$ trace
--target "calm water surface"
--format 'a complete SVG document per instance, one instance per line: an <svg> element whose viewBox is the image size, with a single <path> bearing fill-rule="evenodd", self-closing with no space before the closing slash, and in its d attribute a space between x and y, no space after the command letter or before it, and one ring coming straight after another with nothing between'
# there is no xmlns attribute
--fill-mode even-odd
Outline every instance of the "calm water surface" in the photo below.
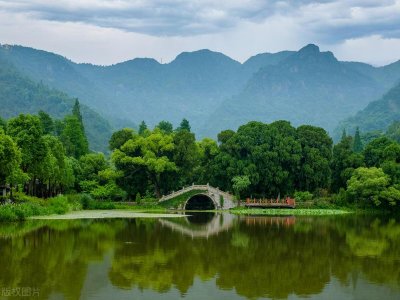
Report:
<svg viewBox="0 0 400 300"><path fill-rule="evenodd" d="M382 217L236 217L232 215L203 213L186 218L162 219L60 220L45 221L40 220L11 224L0 224L0 299L241 299L257 299L261 298L284 299L308 298L313 299L400 299L400 222L394 218Z"/></svg>

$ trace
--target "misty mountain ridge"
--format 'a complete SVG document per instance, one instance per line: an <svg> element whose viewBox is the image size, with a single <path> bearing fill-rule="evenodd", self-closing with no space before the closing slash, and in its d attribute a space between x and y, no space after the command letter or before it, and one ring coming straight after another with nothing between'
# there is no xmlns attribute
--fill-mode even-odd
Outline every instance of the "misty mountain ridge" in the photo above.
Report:
<svg viewBox="0 0 400 300"><path fill-rule="evenodd" d="M335 136L340 136L343 129L352 134L358 126L362 132L385 131L394 122L400 120L400 83L399 83L386 93L379 99L368 104L366 108L358 112L353 116L341 122L335 132Z"/></svg>
<svg viewBox="0 0 400 300"><path fill-rule="evenodd" d="M204 49L192 52L183 52L167 65L150 58L138 58L109 66L99 66L88 64L77 64L59 55L35 49L18 46L0 47L0 58L11 63L20 71L32 79L64 92L73 97L78 97L81 102L93 108L110 121L114 128L134 126L144 119L152 127L161 120L167 120L176 125L184 118L189 119L193 129L199 137L214 136L223 129L235 129L240 125L251 120L270 122L279 119L287 119L296 125L303 124L311 124L321 126L332 132L339 122L364 108L368 103L379 98L400 79L400 62L383 67L375 67L363 63L338 61L332 52L321 52L317 46L310 44L297 51L258 54L241 63L230 58L224 54Z"/></svg>
<svg viewBox="0 0 400 300"><path fill-rule="evenodd" d="M246 86L240 93L224 101L206 123L207 128L206 132L212 132L214 127L219 127L219 122L226 124L226 128L234 128L237 123L241 124L253 120L268 122L282 119L291 121L295 125L308 124L320 126L332 132L339 121L355 113L372 101L380 97L386 90L386 86L390 86L400 79L400 72L391 77L381 81L367 73L356 69L350 64L338 61L331 52L321 52L316 45L308 45L289 56L275 65L262 68L251 77ZM370 67L380 73L381 68Z"/></svg>

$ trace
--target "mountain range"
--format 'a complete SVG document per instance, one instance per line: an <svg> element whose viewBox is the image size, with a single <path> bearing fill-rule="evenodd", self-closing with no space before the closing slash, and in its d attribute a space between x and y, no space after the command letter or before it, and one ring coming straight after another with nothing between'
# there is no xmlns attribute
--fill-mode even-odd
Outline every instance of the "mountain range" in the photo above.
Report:
<svg viewBox="0 0 400 300"><path fill-rule="evenodd" d="M284 51L276 53L263 53L252 57L243 63L236 61L221 53L205 50L181 53L170 63L162 64L151 58L138 58L109 66L98 66L90 64L78 64L57 54L20 46L1 45L0 50L0 60L10 65L22 76L50 91L57 92L69 98L78 98L84 104L109 122L109 128L134 127L144 119L149 126L153 126L162 120L167 120L176 125L184 118L188 119L199 138L206 136L215 137L217 133L224 129L235 129L240 125L251 120L269 122L279 119L287 119L295 125L304 124L311 124L323 127L332 133L340 121L352 116L366 107L373 101L379 99L400 81L400 61L380 68L363 63L338 61L331 52L322 52L316 45L310 44L297 51Z"/></svg>

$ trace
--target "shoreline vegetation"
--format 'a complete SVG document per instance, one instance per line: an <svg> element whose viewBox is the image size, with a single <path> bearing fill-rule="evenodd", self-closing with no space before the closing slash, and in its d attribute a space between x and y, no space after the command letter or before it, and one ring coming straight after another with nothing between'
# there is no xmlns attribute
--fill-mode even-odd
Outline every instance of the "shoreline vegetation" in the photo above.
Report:
<svg viewBox="0 0 400 300"><path fill-rule="evenodd" d="M16 221L42 215L61 215L71 212L85 210L122 210L149 213L176 212L180 205L200 191L191 191L161 203L156 202L163 196L192 184L209 184L234 195L235 199L272 199L289 196L296 200L296 209L245 209L241 207L231 210L234 214L301 215L317 215L355 213L400 213L400 122L393 124L388 135L364 139L358 129L352 137L344 131L341 140L336 144L323 128L307 125L295 127L283 119L269 124L253 121L239 127L237 131L225 130L219 133L216 140L209 138L197 140L188 120L184 119L176 129L169 121L162 121L150 130L143 120L138 129L124 128L113 133L109 141L109 155L90 151L79 101L76 100L71 113L62 120L53 119L46 112L40 111L38 115L22 114L7 121L0 119L0 204L0 221ZM203 209L210 208L204 204Z"/></svg>
<svg viewBox="0 0 400 300"><path fill-rule="evenodd" d="M293 209L255 208L246 208L243 201L238 207L227 210L205 210L197 211L170 209L157 203L154 199L150 201L132 205L132 203L105 201L96 201L86 194L62 195L44 200L39 198L26 196L21 193L15 194L17 202L0 205L0 222L9 222L22 221L30 219L78 219L85 218L89 219L96 218L126 218L149 217L178 217L188 215L192 212L228 212L237 215L274 215L279 216L283 215L292 216L324 216L354 214L389 214L393 212L386 210L379 210L375 208L349 207L341 207L337 206L323 207L313 202L299 203L297 207Z"/></svg>

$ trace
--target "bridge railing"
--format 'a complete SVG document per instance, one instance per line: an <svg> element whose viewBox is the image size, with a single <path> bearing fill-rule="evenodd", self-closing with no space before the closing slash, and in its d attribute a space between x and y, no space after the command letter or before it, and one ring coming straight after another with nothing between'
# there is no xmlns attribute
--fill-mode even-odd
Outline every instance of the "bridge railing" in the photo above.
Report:
<svg viewBox="0 0 400 300"><path fill-rule="evenodd" d="M232 196L228 193L224 192L207 184L208 185L198 185L192 184L191 186L183 187L181 190L175 191L167 195L163 195L159 200L159 202L162 202L173 198L193 190L205 190L212 193L217 193L222 194L227 197L231 197Z"/></svg>

